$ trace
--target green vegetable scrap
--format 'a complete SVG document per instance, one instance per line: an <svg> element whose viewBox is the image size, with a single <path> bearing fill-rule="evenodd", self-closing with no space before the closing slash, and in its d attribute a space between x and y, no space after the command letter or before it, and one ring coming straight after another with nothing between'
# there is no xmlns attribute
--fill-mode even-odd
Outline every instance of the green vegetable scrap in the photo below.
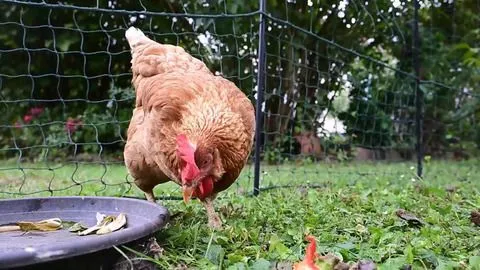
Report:
<svg viewBox="0 0 480 270"><path fill-rule="evenodd" d="M76 231L78 235L83 236L91 234L95 231L97 235L107 234L118 230L122 228L126 225L127 220L125 214L121 213L116 217L112 215L107 216L99 213L95 216L97 217L97 224L91 227L81 231Z"/></svg>

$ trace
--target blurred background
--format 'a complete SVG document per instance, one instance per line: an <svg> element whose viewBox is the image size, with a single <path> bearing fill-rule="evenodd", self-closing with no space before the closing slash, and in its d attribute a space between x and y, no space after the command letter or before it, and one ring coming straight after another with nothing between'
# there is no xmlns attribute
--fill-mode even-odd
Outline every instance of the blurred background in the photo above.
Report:
<svg viewBox="0 0 480 270"><path fill-rule="evenodd" d="M266 12L261 11L257 1L220 0L147 1L143 0L107 1L78 0L54 1L23 1L5 0L0 8L0 197L84 194L127 196L142 196L124 167L122 153L135 96L130 83L130 53L123 33L130 26L138 27L156 41L180 46L206 63L212 71L231 80L248 95L263 115L257 126L261 131L259 143L252 153L252 158L233 190L242 194L253 190L253 158L258 153L260 160L260 189L289 185L314 185L339 179L353 182L378 176L414 181L421 175L431 178L445 173L452 177L466 178L477 171L480 147L480 0L418 1L418 17L412 0L305 0L265 0ZM178 196L177 187L172 186L158 190L165 198ZM265 58L259 56L260 40L265 43ZM259 60L264 61L265 71L258 71ZM265 33L259 33L260 23L265 23ZM257 88L260 79L266 85L261 89ZM258 103L258 91L262 91L263 99Z"/></svg>

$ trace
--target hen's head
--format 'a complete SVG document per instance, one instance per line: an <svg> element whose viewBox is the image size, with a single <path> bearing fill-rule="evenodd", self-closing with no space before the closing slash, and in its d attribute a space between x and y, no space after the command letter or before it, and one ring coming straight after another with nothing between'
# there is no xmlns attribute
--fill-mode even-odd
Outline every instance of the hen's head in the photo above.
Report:
<svg viewBox="0 0 480 270"><path fill-rule="evenodd" d="M192 196L202 199L212 194L214 181L220 178L223 173L221 167L221 159L218 150L213 147L208 147L201 145L193 145L184 134L177 135L177 154L180 159L180 170L183 192L183 198L185 202L188 202Z"/></svg>

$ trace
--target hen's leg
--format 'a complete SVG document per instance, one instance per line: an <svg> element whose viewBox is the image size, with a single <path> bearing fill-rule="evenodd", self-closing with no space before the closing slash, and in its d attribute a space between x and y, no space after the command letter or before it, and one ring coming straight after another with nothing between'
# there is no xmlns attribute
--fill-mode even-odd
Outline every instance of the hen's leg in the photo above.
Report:
<svg viewBox="0 0 480 270"><path fill-rule="evenodd" d="M215 211L213 204L213 199L215 198L210 197L206 197L202 202L207 212L208 220L208 224L211 228L216 229L221 229L222 227L222 222L220 218L216 212Z"/></svg>
<svg viewBox="0 0 480 270"><path fill-rule="evenodd" d="M153 192L153 190L151 190L143 192L145 193L145 196L148 201L153 202L155 203L156 201L155 196Z"/></svg>
<svg viewBox="0 0 480 270"><path fill-rule="evenodd" d="M150 179L140 178L138 178L134 180L134 183L144 192L145 196L148 201L156 203L156 199L154 194L153 192L153 188L154 188L156 183Z"/></svg>

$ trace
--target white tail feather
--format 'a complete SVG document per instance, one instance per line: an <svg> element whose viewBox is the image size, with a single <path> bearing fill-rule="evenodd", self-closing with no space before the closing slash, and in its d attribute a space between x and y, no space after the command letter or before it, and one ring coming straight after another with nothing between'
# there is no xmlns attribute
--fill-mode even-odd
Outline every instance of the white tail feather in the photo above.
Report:
<svg viewBox="0 0 480 270"><path fill-rule="evenodd" d="M140 30L132 26L125 32L125 36L131 48L132 48L140 42L149 40L149 38L145 36L145 34Z"/></svg>

